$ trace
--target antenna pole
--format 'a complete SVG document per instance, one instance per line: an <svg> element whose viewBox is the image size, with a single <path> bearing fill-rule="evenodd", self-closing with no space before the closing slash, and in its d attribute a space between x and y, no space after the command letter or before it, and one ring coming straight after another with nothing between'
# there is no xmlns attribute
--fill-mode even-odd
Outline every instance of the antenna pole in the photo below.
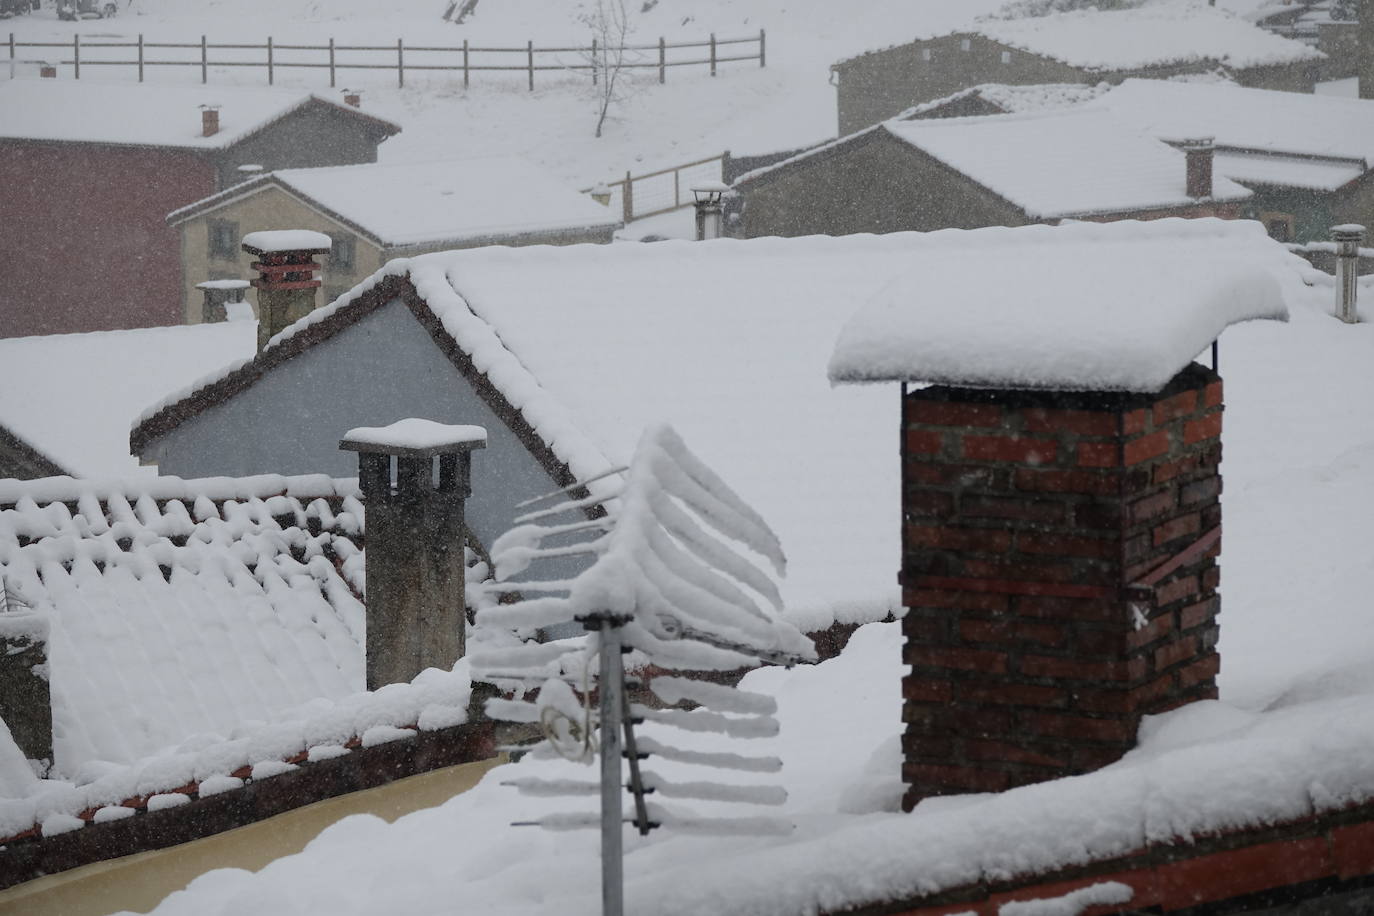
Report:
<svg viewBox="0 0 1374 916"><path fill-rule="evenodd" d="M620 623L610 615L603 615L598 619L601 638L599 667L600 744L601 846L603 916L623 916L623 850L622 827L621 737L624 679Z"/></svg>

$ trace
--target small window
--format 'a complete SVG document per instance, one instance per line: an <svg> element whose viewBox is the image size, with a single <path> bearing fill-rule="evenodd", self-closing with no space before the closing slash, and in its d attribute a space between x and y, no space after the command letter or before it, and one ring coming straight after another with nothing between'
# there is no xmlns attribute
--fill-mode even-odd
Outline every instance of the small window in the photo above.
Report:
<svg viewBox="0 0 1374 916"><path fill-rule="evenodd" d="M967 38L962 39L960 45L961 51L967 52L971 50L971 40Z"/></svg>
<svg viewBox="0 0 1374 916"><path fill-rule="evenodd" d="M1269 236L1279 242L1291 242L1294 238L1294 219L1291 214L1281 213L1262 213L1261 219Z"/></svg>
<svg viewBox="0 0 1374 916"><path fill-rule="evenodd" d="M921 59L924 61L930 61L932 58L932 49L928 48L923 48L921 52Z"/></svg>
<svg viewBox="0 0 1374 916"><path fill-rule="evenodd" d="M1003 65L1007 65L1011 63L1011 58L1012 56L1010 51L1002 51L1000 57L1001 62Z"/></svg>
<svg viewBox="0 0 1374 916"><path fill-rule="evenodd" d="M332 244L329 256L329 266L335 270L351 272L354 268L355 258L355 238L350 235L341 235L332 237Z"/></svg>
<svg viewBox="0 0 1374 916"><path fill-rule="evenodd" d="M228 260L232 261L237 260L239 252L238 248L239 226L236 221L220 219L211 219L207 221L208 239L208 257L212 259Z"/></svg>

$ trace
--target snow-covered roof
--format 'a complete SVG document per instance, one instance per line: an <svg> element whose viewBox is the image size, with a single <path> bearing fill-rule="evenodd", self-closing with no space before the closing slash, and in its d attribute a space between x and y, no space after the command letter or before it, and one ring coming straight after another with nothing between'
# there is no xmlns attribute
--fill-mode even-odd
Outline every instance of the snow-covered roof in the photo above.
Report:
<svg viewBox="0 0 1374 916"><path fill-rule="evenodd" d="M1367 169L1363 160L1329 159L1240 151L1219 150L1214 153L1214 171L1246 186L1277 186L1322 191L1335 191L1365 174Z"/></svg>
<svg viewBox="0 0 1374 916"><path fill-rule="evenodd" d="M7 585L50 622L49 667L53 694L55 758L58 773L71 779L103 762L125 765L197 736L237 737L235 729L321 698L337 699L363 689L362 556L356 543L364 523L354 481L268 476L248 479L95 481L55 478L0 483L0 570Z"/></svg>
<svg viewBox="0 0 1374 916"><path fill-rule="evenodd" d="M508 156L472 159L390 164L371 164L276 171L169 214L172 224L266 187L279 186L334 215L385 246L399 246L455 242L468 239L621 225L611 211L529 162Z"/></svg>
<svg viewBox="0 0 1374 916"><path fill-rule="evenodd" d="M1330 96L1246 88L1223 84L1206 84L1133 79L1122 83L1091 103L1161 139L1169 141L1212 135L1219 147L1295 155L1363 160L1367 168L1374 163L1374 101Z"/></svg>
<svg viewBox="0 0 1374 916"><path fill-rule="evenodd" d="M1195 205L1198 200L1187 195L1185 155L1103 112L1089 109L1065 109L1023 114L959 118L887 121L883 129L963 174L1024 210L1031 218L1048 219ZM1224 178L1214 178L1212 201L1236 201L1248 198L1252 192Z"/></svg>
<svg viewBox="0 0 1374 916"><path fill-rule="evenodd" d="M1122 10L1076 10L1041 17L981 20L973 30L989 39L1079 67L1101 71L1128 70L1174 64L1189 64L1213 61L1234 68L1272 65L1322 59L1325 55L1306 44L1274 35L1236 16L1194 0L1178 0Z"/></svg>
<svg viewBox="0 0 1374 916"><path fill-rule="evenodd" d="M1214 224L1215 235L1208 239L1164 234L1096 244L1089 253L1072 246L1011 248L998 254L996 270L976 271L965 258L912 269L869 299L843 328L831 359L830 378L837 382L908 381L997 388L1155 392L1232 324L1258 318L1286 320L1288 312L1278 283L1267 267L1273 252L1261 226L1247 221L1234 225Z"/></svg>
<svg viewBox="0 0 1374 916"><path fill-rule="evenodd" d="M579 480L625 464L641 431L652 422L669 421L704 459L775 527L788 554L787 615L807 633L841 620L877 619L896 603L897 528L890 522L898 496L898 468L891 442L891 403L878 387L831 389L824 372L835 338L854 309L904 273L929 271L945 301L959 302L965 273L980 274L1007 257L1020 265L1037 252L1077 264L1134 245L1246 251L1293 284L1301 261L1265 237L1258 226L1211 220L1164 221L860 236L532 249L484 248L398 260L337 302L310 314L275 337L259 360L266 362L295 336L344 309L366 305L365 291L392 275L405 275L454 341ZM174 416L178 405L163 403L144 412L147 417ZM196 403L212 403L222 395L202 390ZM1037 271L1039 282L1060 282Z"/></svg>
<svg viewBox="0 0 1374 916"><path fill-rule="evenodd" d="M9 81L0 86L0 138L101 143L210 150L227 148L288 114L312 102L373 123L389 135L400 131L398 126L302 90L211 86L177 86L40 79ZM217 106L220 129L210 137L203 136L201 108Z"/></svg>
<svg viewBox="0 0 1374 916"><path fill-rule="evenodd" d="M117 476L138 473L137 461L129 454L128 427L143 407L204 375L209 369L251 356L256 348L256 323L251 320L210 324L0 339L0 423L66 470L87 476Z"/></svg>
<svg viewBox="0 0 1374 916"><path fill-rule="evenodd" d="M964 92L977 95L1010 113L1028 112L1067 107L1086 102L1098 96L1108 88L1106 84L1087 84L1065 83L1015 85L989 83L973 87ZM904 119L942 103L938 101L925 103L897 116Z"/></svg>

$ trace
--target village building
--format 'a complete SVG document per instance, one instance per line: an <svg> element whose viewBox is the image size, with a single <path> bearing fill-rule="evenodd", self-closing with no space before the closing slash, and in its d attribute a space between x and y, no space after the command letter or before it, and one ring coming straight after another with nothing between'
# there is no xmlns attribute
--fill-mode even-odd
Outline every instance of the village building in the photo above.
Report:
<svg viewBox="0 0 1374 916"><path fill-rule="evenodd" d="M1050 223L1065 219L1109 220L1207 216L1238 217L1251 192L1210 170L1211 147L1205 142L1188 151L1176 150L1101 111L1053 109L1008 115L894 119L743 176L734 185L742 203L740 233L747 237L911 231ZM982 89L945 104L977 108L993 107L992 97L1011 105L1012 94Z"/></svg>
<svg viewBox="0 0 1374 916"><path fill-rule="evenodd" d="M182 282L176 234L164 221L167 213L242 181L245 167L273 169L376 161L378 144L401 130L396 124L300 90L110 84L39 79L8 81L0 89L0 244L10 255L0 263L0 337L179 324L182 320Z"/></svg>
<svg viewBox="0 0 1374 916"><path fill-rule="evenodd" d="M1027 19L983 19L968 31L922 36L913 41L839 61L831 67L837 89L838 135L842 137L894 116L913 105L943 97L978 84L1116 83L1131 77L1163 78L1220 72L1243 85L1311 93L1325 55L1301 42L1275 35L1230 14L1200 4L1168 3L1123 10L1080 10Z"/></svg>
<svg viewBox="0 0 1374 916"><path fill-rule="evenodd" d="M256 177L168 214L167 223L179 233L183 283L180 299L187 323L202 320L200 282L250 278L252 257L240 249L239 241L250 232L288 227L309 229L327 234L333 242L323 266L323 305L343 294L394 258L483 245L557 245L610 242L620 223L609 210L530 163L508 157L479 159L287 169Z"/></svg>
<svg viewBox="0 0 1374 916"><path fill-rule="evenodd" d="M1253 190L1253 197L1243 205L1246 217L1262 221L1273 238L1291 242L1325 241L1330 226L1341 224L1374 225L1374 101L1322 95L1305 95L1223 85L1130 80L1100 96L1092 105L1172 145L1197 135L1215 138L1214 173Z"/></svg>

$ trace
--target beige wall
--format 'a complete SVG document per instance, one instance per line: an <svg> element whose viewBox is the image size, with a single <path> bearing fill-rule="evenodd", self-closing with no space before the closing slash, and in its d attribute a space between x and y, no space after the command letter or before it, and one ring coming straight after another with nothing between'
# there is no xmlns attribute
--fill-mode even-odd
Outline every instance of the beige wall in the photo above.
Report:
<svg viewBox="0 0 1374 916"><path fill-rule="evenodd" d="M438 805L474 786L490 768L504 762L503 757L429 772L366 791L349 794L291 811L261 822L171 848L98 863L32 881L0 893L0 916L98 916L126 909L141 914L149 911L171 892L182 889L193 879L215 868L240 868L255 871L283 856L299 852L326 827L347 816L366 812L390 821L414 811Z"/></svg>
<svg viewBox="0 0 1374 916"><path fill-rule="evenodd" d="M384 262L383 252L374 244L277 187L267 187L241 199L230 202L181 224L181 251L183 271L183 312L186 323L200 323L203 295L194 285L208 279L250 279L255 275L250 266L254 258L240 250L237 240L234 246L236 256L232 259L210 258L208 250L208 222L218 219L238 222L238 239L250 232L269 229L307 229L322 232L334 237L345 235L355 238L355 253L352 269L344 269L330 262L329 257L321 258L323 288L317 295L317 305L324 305L331 292L345 291L376 271ZM255 302L255 295L250 292L248 299Z"/></svg>

